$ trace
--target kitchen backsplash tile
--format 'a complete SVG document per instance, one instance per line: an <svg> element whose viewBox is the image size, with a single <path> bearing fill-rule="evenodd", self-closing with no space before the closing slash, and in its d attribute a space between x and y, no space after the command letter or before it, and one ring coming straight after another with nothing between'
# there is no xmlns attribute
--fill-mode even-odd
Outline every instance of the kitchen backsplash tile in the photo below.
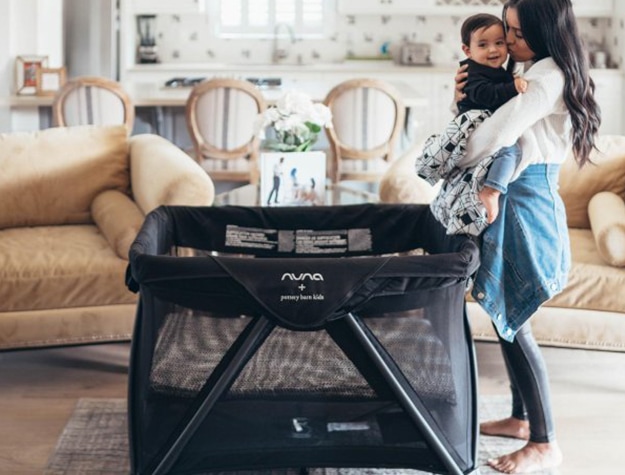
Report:
<svg viewBox="0 0 625 475"><path fill-rule="evenodd" d="M431 43L432 47L432 62L437 65L453 65L464 56L460 48L459 30L463 17L378 15L371 16L347 15L337 17L335 30L331 36L325 39L299 39L293 44L288 45L289 56L284 63L315 63L338 62L350 57L365 58L380 56L385 48L396 46L405 41ZM271 62L272 39L219 39L212 34L208 17L204 15L188 14L160 14L157 19L157 41L161 62L171 63L218 62L249 64ZM618 45L625 41L625 31L622 19L615 21L603 18L580 18L579 25L581 33L591 52L600 50L608 53L609 67L620 67L624 62Z"/></svg>

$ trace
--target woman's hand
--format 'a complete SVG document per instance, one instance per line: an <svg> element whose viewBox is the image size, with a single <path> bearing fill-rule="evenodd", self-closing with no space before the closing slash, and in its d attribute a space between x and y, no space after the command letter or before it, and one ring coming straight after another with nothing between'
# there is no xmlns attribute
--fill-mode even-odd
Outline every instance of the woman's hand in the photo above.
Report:
<svg viewBox="0 0 625 475"><path fill-rule="evenodd" d="M455 85L454 100L456 103L465 98L467 96L463 92L464 86L465 86L468 75L466 71L469 65L465 64L457 69L456 75L454 79L455 81Z"/></svg>

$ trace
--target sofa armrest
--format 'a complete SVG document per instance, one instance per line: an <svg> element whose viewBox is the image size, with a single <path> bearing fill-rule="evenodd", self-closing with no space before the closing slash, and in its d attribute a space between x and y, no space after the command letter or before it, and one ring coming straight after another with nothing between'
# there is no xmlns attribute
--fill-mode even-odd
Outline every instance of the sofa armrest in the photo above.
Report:
<svg viewBox="0 0 625 475"><path fill-rule="evenodd" d="M142 225L145 217L141 211L128 195L117 190L107 190L96 196L91 205L91 215L97 227L104 236L111 247L120 258L127 260L130 247Z"/></svg>
<svg viewBox="0 0 625 475"><path fill-rule="evenodd" d="M413 203L428 204L433 200L437 193L440 185L433 186L417 175L415 168L415 160L422 151L423 143L416 143L407 150L396 160L391 165L385 173L380 182L379 191L380 201L387 203Z"/></svg>
<svg viewBox="0 0 625 475"><path fill-rule="evenodd" d="M611 192L601 192L594 195L591 199L588 205L588 214L592 231L599 255L609 264L616 267L625 267L625 203L619 195Z"/></svg>
<svg viewBox="0 0 625 475"><path fill-rule="evenodd" d="M134 200L145 215L161 205L209 206L213 203L214 195L214 186L211 179L198 163L171 142L159 136L151 134L143 134L130 137L130 170L131 186Z"/></svg>

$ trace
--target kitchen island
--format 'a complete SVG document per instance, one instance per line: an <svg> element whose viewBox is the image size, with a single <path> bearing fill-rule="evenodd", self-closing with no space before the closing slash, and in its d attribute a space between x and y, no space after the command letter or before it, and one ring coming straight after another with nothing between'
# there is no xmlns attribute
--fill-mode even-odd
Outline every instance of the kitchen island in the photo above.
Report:
<svg viewBox="0 0 625 475"><path fill-rule="evenodd" d="M161 69L158 74L149 74L150 68L138 68L145 71L133 80L122 83L124 88L129 94L136 109L136 121L133 133L152 132L161 135L175 143L183 149L191 146L185 123L185 106L192 87L169 87L164 85L173 78L188 78L225 77L259 78L268 77L264 73L270 73L271 77L280 79L280 85L263 85L264 81L258 86L268 104L273 105L286 91L297 91L307 93L314 101L322 102L330 90L337 84L353 76L346 74L336 77L309 77L305 75L277 75L275 71L265 70L242 71L236 75L211 75L208 70L163 69L156 65L156 69ZM29 129L38 128L46 128L51 126L51 108L54 98L50 96L10 96L9 106L20 114L30 119L31 123L36 123L35 127L20 127ZM388 80L398 91L409 113L408 118L415 118L415 111L423 110L431 105L427 96L409 83L395 77ZM417 124L408 119L404 132L412 139Z"/></svg>
<svg viewBox="0 0 625 475"><path fill-rule="evenodd" d="M169 138L186 133L183 110L190 88L166 88L165 83L175 77L192 78L228 77L233 78L279 78L282 82L281 87L260 87L267 101L273 104L286 90L294 89L309 93L314 100L321 101L332 86L348 79L369 77L388 81L398 88L414 122L407 127L413 129L418 128L418 138L422 139L443 129L451 117L450 106L453 100L453 77L455 73L455 65L412 66L400 65L388 60L348 60L335 63L301 64L245 64L210 62L204 63L168 63L135 65L123 71L122 85L130 94L137 109L139 122L136 132L151 131L160 133ZM622 103L624 78L623 71L616 69L592 69L591 73L596 85L595 95L604 115L601 128L601 134L623 134L623 109L613 105ZM37 96L8 96L0 99L0 105L11 107L12 130L33 130L50 126L50 108L53 97Z"/></svg>

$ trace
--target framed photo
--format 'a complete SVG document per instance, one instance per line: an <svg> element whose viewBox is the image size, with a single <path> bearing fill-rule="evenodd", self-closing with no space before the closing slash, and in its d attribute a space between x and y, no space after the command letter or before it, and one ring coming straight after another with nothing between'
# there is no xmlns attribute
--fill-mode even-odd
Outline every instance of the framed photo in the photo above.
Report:
<svg viewBox="0 0 625 475"><path fill-rule="evenodd" d="M48 57L44 56L29 55L27 56L17 56L16 61L16 94L32 95L36 94L37 88L37 71L42 68L47 67Z"/></svg>
<svg viewBox="0 0 625 475"><path fill-rule="evenodd" d="M281 152L261 153L260 160L260 192L262 206L310 206L321 205L325 203L326 161L325 153L320 151L311 152Z"/></svg>
<svg viewBox="0 0 625 475"><path fill-rule="evenodd" d="M36 94L39 95L49 96L53 95L65 84L66 78L66 67L56 68L48 68L42 67L37 70L36 87Z"/></svg>

